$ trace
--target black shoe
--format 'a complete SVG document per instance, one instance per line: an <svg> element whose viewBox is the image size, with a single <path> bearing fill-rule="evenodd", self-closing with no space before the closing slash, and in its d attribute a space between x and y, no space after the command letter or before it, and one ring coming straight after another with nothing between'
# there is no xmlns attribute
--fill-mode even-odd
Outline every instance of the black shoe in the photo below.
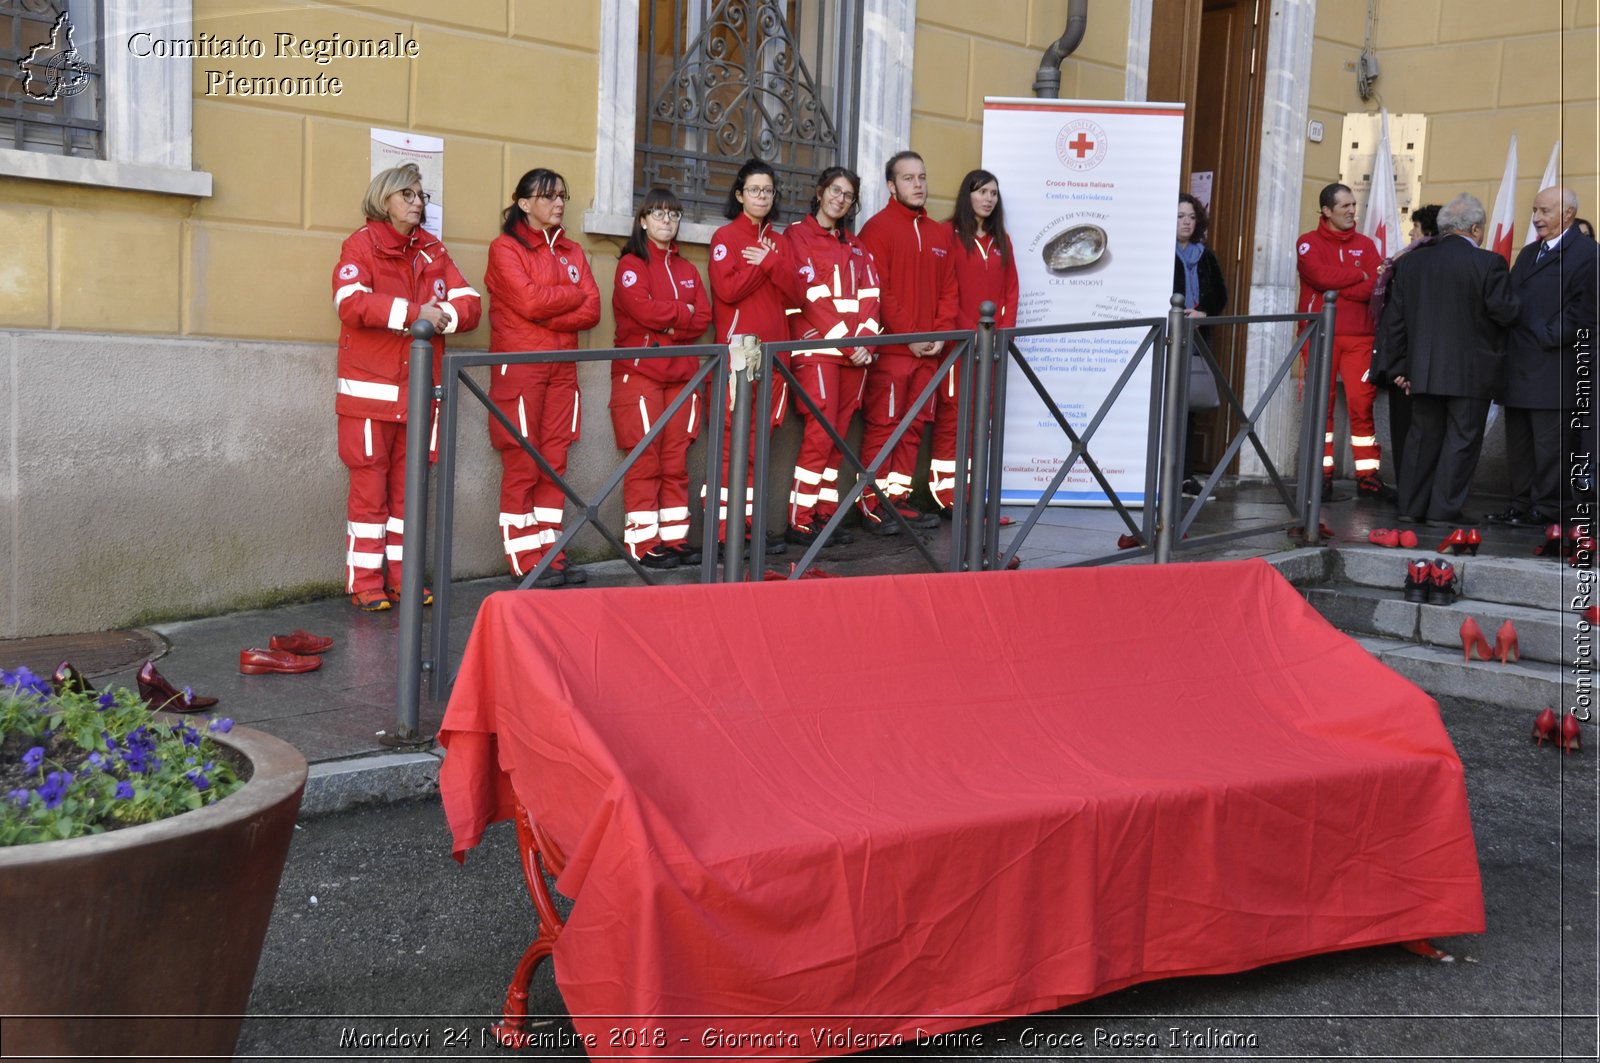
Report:
<svg viewBox="0 0 1600 1063"><path fill-rule="evenodd" d="M580 567L568 565L563 568L564 585L572 586L583 585L587 583L587 576L585 571Z"/></svg>
<svg viewBox="0 0 1600 1063"><path fill-rule="evenodd" d="M1502 525L1521 525L1529 523L1527 513L1513 506L1503 511L1486 515L1484 519L1487 523Z"/></svg>
<svg viewBox="0 0 1600 1063"><path fill-rule="evenodd" d="M817 539L818 531L815 525L788 526L784 534L784 538L787 542L803 547L808 547Z"/></svg>
<svg viewBox="0 0 1600 1063"><path fill-rule="evenodd" d="M703 552L685 542L680 542L664 548L677 555L680 566L696 566L702 564L703 558Z"/></svg>
<svg viewBox="0 0 1600 1063"><path fill-rule="evenodd" d="M1430 585L1428 589L1428 599L1431 604L1442 605L1449 605L1453 604L1459 591L1459 583L1452 563L1442 559L1435 559L1430 565Z"/></svg>
<svg viewBox="0 0 1600 1063"><path fill-rule="evenodd" d="M1424 558L1417 558L1407 563L1406 574L1404 585L1404 598L1406 602L1421 604L1428 602L1432 579L1430 561Z"/></svg>
<svg viewBox="0 0 1600 1063"><path fill-rule="evenodd" d="M891 517L887 518L876 513L863 511L863 526L869 533L880 536L891 536L900 534L902 530L902 525Z"/></svg>
<svg viewBox="0 0 1600 1063"><path fill-rule="evenodd" d="M1393 501L1397 499L1397 493L1394 488L1382 481L1375 473L1357 477L1356 484L1358 497L1388 501Z"/></svg>
<svg viewBox="0 0 1600 1063"><path fill-rule="evenodd" d="M855 542L853 534L842 525L837 527L824 543L824 549L835 546L849 545ZM821 523L825 525L826 521Z"/></svg>
<svg viewBox="0 0 1600 1063"><path fill-rule="evenodd" d="M898 510L912 528L923 530L938 528L941 522L937 514L921 510L907 502L897 504Z"/></svg>
<svg viewBox="0 0 1600 1063"><path fill-rule="evenodd" d="M1425 517L1415 516L1404 514L1400 514L1395 517L1398 522L1414 525L1426 525L1428 522Z"/></svg>
<svg viewBox="0 0 1600 1063"><path fill-rule="evenodd" d="M765 532L765 540L764 553L768 556L779 556L787 553L788 545L783 535Z"/></svg>
<svg viewBox="0 0 1600 1063"><path fill-rule="evenodd" d="M1530 526L1543 528L1552 523L1558 523L1557 518L1539 509L1535 508L1528 512L1524 523Z"/></svg>
<svg viewBox="0 0 1600 1063"><path fill-rule="evenodd" d="M1333 499L1333 494L1334 490L1332 477L1323 477L1320 492L1320 500L1323 502L1331 502Z"/></svg>
<svg viewBox="0 0 1600 1063"><path fill-rule="evenodd" d="M646 568L661 570L668 570L678 568L680 561L677 554L658 545L637 559L640 565Z"/></svg>
<svg viewBox="0 0 1600 1063"><path fill-rule="evenodd" d="M532 588L558 588L567 584L567 573L563 566L552 565L533 581ZM520 583L522 577L513 576L512 578Z"/></svg>
<svg viewBox="0 0 1600 1063"><path fill-rule="evenodd" d="M1187 477L1182 481L1181 488L1181 494L1188 496L1198 496L1201 492L1202 484L1196 477Z"/></svg>

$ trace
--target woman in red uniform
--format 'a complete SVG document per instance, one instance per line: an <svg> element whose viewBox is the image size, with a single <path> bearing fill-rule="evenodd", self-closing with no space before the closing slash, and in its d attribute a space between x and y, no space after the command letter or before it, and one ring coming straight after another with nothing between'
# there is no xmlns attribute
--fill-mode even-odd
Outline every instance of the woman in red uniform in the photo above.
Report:
<svg viewBox="0 0 1600 1063"><path fill-rule="evenodd" d="M961 184L951 221L953 254L959 295L957 327L966 331L977 328L980 304L989 300L996 305L996 328L1015 326L1019 288L1018 273L1010 240L1005 230L1003 205L996 176L983 168L968 172ZM956 472L959 363L952 368L940 390L930 458L930 490L942 513L951 513Z"/></svg>
<svg viewBox="0 0 1600 1063"><path fill-rule="evenodd" d="M842 437L861 403L867 373L874 356L869 348L848 345L851 338L879 335L877 277L872 256L853 233L853 221L859 209L859 176L845 167L829 167L819 177L808 216L788 228L783 237L804 291L799 314L791 316L791 338L841 344L795 351L791 360L797 381ZM838 508L839 453L821 421L802 406L807 418L791 489L787 541L809 546ZM851 541L849 534L838 528L829 538L828 545Z"/></svg>
<svg viewBox="0 0 1600 1063"><path fill-rule="evenodd" d="M729 193L725 216L732 219L713 234L708 271L714 299L714 343L729 343L732 335L751 334L768 343L788 339L787 310L798 305L797 278L771 220L777 203L776 174L770 165L753 157L739 169ZM723 476L719 514L719 542L725 541L728 460L732 411L730 404L724 411ZM787 402L787 386L781 378L773 381L771 429L781 424ZM753 500L755 426L752 419L752 440L748 453L746 506ZM767 544L767 553L783 553L787 547L780 539Z"/></svg>
<svg viewBox="0 0 1600 1063"><path fill-rule="evenodd" d="M523 175L502 218L502 234L491 243L485 281L490 295L491 352L511 352L576 350L579 333L596 325L600 315L600 295L581 247L565 235L562 223L569 194L562 176L546 168L536 168ZM568 361L541 364L499 365L492 370L490 396L496 406L545 458L558 475L565 476L568 450L580 433L580 397L575 363ZM566 496L493 416L489 418L490 441L501 452L502 474L499 523L511 573L519 579L532 570L561 534ZM582 569L567 566L564 555L555 559L538 584L553 587L586 582Z"/></svg>
<svg viewBox="0 0 1600 1063"><path fill-rule="evenodd" d="M618 262L612 298L618 348L698 344L712 319L711 296L695 266L681 257L675 242L683 207L670 190L651 188L636 214L634 227ZM689 525L687 453L700 428L703 414L697 393L691 394L624 474L625 544L631 556L647 567L665 569L698 559L687 541ZM629 453L656 424L699 367L694 356L613 360L610 411L618 448Z"/></svg>
<svg viewBox="0 0 1600 1063"><path fill-rule="evenodd" d="M347 504L347 589L355 606L369 612L389 609L401 586L410 328L419 319L433 324L434 374L438 379L445 335L474 330L480 317L480 296L466 281L442 244L422 226L428 201L417 166L409 164L380 172L370 183L363 205L368 222L345 240L332 279L334 305L341 323L337 368L338 453L350 476ZM431 593L424 590L424 605L431 604Z"/></svg>

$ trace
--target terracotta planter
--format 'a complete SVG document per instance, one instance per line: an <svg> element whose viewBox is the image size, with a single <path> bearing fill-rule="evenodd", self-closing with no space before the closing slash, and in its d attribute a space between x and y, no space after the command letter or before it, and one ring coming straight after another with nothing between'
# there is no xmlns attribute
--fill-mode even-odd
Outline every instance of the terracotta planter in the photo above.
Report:
<svg viewBox="0 0 1600 1063"><path fill-rule="evenodd" d="M70 840L0 848L0 1040L8 1056L232 1059L307 776L306 760L291 746L259 731L237 728L215 738L248 759L248 785L214 805L151 824Z"/></svg>

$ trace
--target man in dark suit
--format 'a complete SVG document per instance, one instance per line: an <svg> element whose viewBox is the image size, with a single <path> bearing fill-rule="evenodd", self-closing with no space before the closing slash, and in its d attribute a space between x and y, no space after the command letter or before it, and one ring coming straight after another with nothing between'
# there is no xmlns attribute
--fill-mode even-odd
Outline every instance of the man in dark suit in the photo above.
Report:
<svg viewBox="0 0 1600 1063"><path fill-rule="evenodd" d="M1398 385L1412 399L1412 416L1398 482L1400 521L1447 525L1471 523L1462 511L1479 457L1489 404L1503 376L1505 327L1516 319L1517 309L1504 259L1481 248L1486 212L1477 198L1461 194L1438 212L1438 241L1418 247L1394 263L1372 368Z"/></svg>
<svg viewBox="0 0 1600 1063"><path fill-rule="evenodd" d="M1569 449L1593 461L1593 442L1565 439L1571 418L1567 413L1578 409L1576 389L1580 359L1591 369L1597 310L1597 244L1573 224L1578 208L1577 196L1569 189L1554 186L1541 190L1534 199L1533 222L1538 239L1521 250L1511 272L1512 289L1521 307L1509 337L1507 382L1504 394L1510 508L1487 519L1500 524L1545 526L1561 519L1561 484Z"/></svg>

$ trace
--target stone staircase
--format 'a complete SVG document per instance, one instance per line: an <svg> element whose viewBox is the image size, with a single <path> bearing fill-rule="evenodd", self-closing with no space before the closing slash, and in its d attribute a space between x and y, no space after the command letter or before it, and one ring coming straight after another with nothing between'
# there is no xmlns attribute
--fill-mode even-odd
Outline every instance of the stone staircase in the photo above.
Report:
<svg viewBox="0 0 1600 1063"><path fill-rule="evenodd" d="M1361 545L1298 551L1269 559L1335 627L1351 635L1381 661L1437 698L1456 698L1503 706L1532 716L1547 705L1562 713L1577 686L1567 664L1577 654L1580 618L1569 606L1579 584L1576 572L1565 564L1537 557L1449 556L1459 576L1460 593L1452 606L1406 603L1402 591L1407 560L1442 556L1425 549L1391 549ZM1502 622L1512 620L1519 637L1521 660L1502 665L1499 661L1463 660L1459 630L1467 615L1475 618L1491 645ZM1594 660L1591 640L1589 662Z"/></svg>

